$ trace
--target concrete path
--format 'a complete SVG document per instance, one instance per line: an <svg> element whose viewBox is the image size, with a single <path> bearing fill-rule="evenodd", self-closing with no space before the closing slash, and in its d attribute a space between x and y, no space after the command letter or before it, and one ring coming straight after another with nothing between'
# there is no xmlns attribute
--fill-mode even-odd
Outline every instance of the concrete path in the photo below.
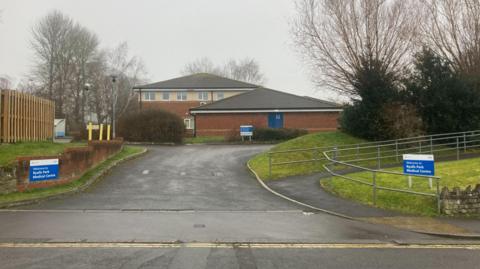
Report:
<svg viewBox="0 0 480 269"><path fill-rule="evenodd" d="M294 176L278 180L266 181L266 183L272 190L303 203L356 218L364 219L376 223L386 223L407 229L436 233L447 233L450 229L452 234L460 234L460 233L480 235L480 219L441 217L430 219L410 216L398 212L381 209L359 203L339 197L328 192L323 189L320 184L320 180L330 178L328 172L304 176ZM406 225L406 219L410 222ZM403 223L396 223L396 220Z"/></svg>
<svg viewBox="0 0 480 269"><path fill-rule="evenodd" d="M382 217L397 216L401 214L394 212L368 206L336 196L324 190L320 185L320 179L329 177L329 174L325 173L304 176L294 176L285 178L278 180L271 180L265 182L270 188L289 197L304 203L320 208L339 213L345 215L358 218L371 217Z"/></svg>

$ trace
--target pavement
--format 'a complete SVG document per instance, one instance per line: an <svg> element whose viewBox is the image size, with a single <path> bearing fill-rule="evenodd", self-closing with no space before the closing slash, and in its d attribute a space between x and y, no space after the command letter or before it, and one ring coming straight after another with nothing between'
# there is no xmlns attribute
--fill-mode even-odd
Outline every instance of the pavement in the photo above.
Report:
<svg viewBox="0 0 480 269"><path fill-rule="evenodd" d="M327 173L317 173L317 174L302 176L294 176L276 180L266 181L267 186L276 192L303 203L316 207L372 223L389 225L400 228L410 230L426 233L465 237L476 237L480 238L480 219L468 218L438 217L434 218L413 216L393 211L386 210L358 203L332 194L328 192L320 185L320 181L332 177Z"/></svg>
<svg viewBox="0 0 480 269"><path fill-rule="evenodd" d="M0 268L294 268L419 268L450 268L462 262L462 268L475 268L480 261L480 246L477 241L445 238L411 232L381 223L375 224L363 221L351 220L312 210L274 195L260 185L244 165L255 154L269 149L269 145L193 145L189 146L149 146L149 153L137 159L123 163L116 167L103 179L84 192L32 205L0 210ZM339 204L339 208L348 209L346 205Z"/></svg>

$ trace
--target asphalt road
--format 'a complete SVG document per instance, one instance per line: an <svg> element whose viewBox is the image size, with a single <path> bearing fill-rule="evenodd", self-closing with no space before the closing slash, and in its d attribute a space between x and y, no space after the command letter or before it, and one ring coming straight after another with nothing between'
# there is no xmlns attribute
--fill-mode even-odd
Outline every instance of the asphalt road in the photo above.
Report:
<svg viewBox="0 0 480 269"><path fill-rule="evenodd" d="M322 268L335 269L339 268L368 269L375 268L402 269L406 268L413 269L477 268L480 263L480 256L478 251L470 250L446 249L440 250L428 249L288 249L238 248L61 248L52 250L48 248L10 248L0 251L1 268L5 269L24 268L96 268L100 269L109 268L158 268L181 269L191 268L226 269L283 268L287 269L296 268Z"/></svg>
<svg viewBox="0 0 480 269"><path fill-rule="evenodd" d="M268 146L198 146L166 147L152 146L149 153L143 157L123 164L116 168L100 182L85 192L60 199L0 212L0 268L285 268L450 268L461 262L463 268L477 268L480 255L479 250L461 249L436 249L436 244L467 243L408 232L381 225L375 225L341 218L318 212L310 212L263 189L249 173L245 166L246 161L254 154L266 150ZM175 245L163 248L148 246L127 246L124 242L134 242L144 244L155 242L167 242ZM422 249L391 248L390 244L398 245L423 243L432 248ZM262 246L258 247L236 248L235 243L251 243L280 244L276 247ZM217 243L233 243L232 247L203 246L187 246L196 242ZM300 246L305 243L333 244L336 248L324 247ZM366 244L344 248L340 244ZM371 244L381 244L380 248L366 248ZM97 242L98 246L84 245ZM71 244L66 246L57 243Z"/></svg>
<svg viewBox="0 0 480 269"><path fill-rule="evenodd" d="M161 210L195 210L212 211L225 210L229 211L288 210L300 208L289 202L271 195L268 191L261 188L250 175L245 165L246 161L256 153L266 150L270 146L218 146L196 145L194 146L158 146L149 147L149 151L146 156L126 163L115 169L103 180L85 192L60 200L51 200L37 205L25 207L31 209L138 209Z"/></svg>

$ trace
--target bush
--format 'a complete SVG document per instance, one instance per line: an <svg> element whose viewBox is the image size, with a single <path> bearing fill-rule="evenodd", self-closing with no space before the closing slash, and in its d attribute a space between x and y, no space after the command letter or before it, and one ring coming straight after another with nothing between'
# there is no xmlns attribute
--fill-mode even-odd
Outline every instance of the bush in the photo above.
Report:
<svg viewBox="0 0 480 269"><path fill-rule="evenodd" d="M291 139L307 134L307 130L297 129L289 129L283 128L283 129L261 128L255 128L253 134L253 138L254 140L263 141L286 140Z"/></svg>
<svg viewBox="0 0 480 269"><path fill-rule="evenodd" d="M181 118L172 113L156 109L144 110L126 115L121 118L118 123L118 130L119 136L122 136L126 141L139 142L166 142L181 143L185 132L185 127Z"/></svg>
<svg viewBox="0 0 480 269"><path fill-rule="evenodd" d="M476 89L475 80L466 78L452 67L450 62L442 58L427 48L416 55L414 71L408 79L406 83L407 92L406 97L417 109L423 121L427 132L431 134L435 133L456 132L474 130L480 128L480 92Z"/></svg>
<svg viewBox="0 0 480 269"><path fill-rule="evenodd" d="M340 119L341 128L346 132L357 137L368 139L377 140L387 139L391 138L389 133L384 132L388 127L383 114L383 109L384 105L395 101L398 97L398 90L396 84L397 79L394 74L388 72L381 62L370 59L364 59L362 62L362 68L357 71L352 79L352 84L358 94L352 100L353 103L345 106Z"/></svg>

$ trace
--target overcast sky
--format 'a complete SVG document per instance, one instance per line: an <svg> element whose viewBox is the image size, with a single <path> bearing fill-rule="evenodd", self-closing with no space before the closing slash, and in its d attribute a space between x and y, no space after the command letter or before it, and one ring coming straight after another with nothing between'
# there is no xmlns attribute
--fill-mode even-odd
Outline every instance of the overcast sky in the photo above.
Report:
<svg viewBox="0 0 480 269"><path fill-rule="evenodd" d="M324 91L316 90L310 80L308 68L303 65L292 44L289 32L289 22L295 13L293 0L155 0L138 0L132 1L112 0L0 0L0 10L3 10L0 25L0 75L7 75L13 78L16 84L31 69L32 55L29 45L32 24L53 9L59 10L97 34L103 47L113 47L124 41L128 43L132 55L136 55L142 58L148 71L148 78L151 82L164 80L179 76L181 70L185 64L201 57L211 58L215 63L222 63L231 58L237 59L248 57L256 59L267 78L266 86L275 89L322 98L330 98Z"/></svg>

